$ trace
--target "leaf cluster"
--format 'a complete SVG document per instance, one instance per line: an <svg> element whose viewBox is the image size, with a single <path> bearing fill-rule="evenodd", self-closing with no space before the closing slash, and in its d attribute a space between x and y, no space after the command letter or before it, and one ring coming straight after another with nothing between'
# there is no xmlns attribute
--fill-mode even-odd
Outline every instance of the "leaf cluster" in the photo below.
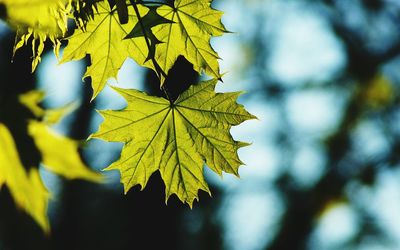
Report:
<svg viewBox="0 0 400 250"><path fill-rule="evenodd" d="M68 179L84 179L90 181L101 182L102 176L97 173L91 171L81 160L78 150L80 143L57 133L50 127L56 123L65 115L71 111L72 106L67 106L59 109L49 110L42 109L39 104L44 95L38 91L32 91L21 95L16 99L6 97L0 109L0 147L2 151L0 154L0 187L5 185L14 199L17 206L30 214L45 231L49 231L49 224L47 216L47 206L50 196L39 174L39 167L43 166L46 170ZM18 144L14 138L20 139L24 144ZM14 111L14 115L9 113Z"/></svg>
<svg viewBox="0 0 400 250"><path fill-rule="evenodd" d="M99 111L105 120L97 132L90 137L110 141L123 142L124 146L120 158L105 170L119 169L126 193L132 186L139 185L144 188L152 173L159 170L166 187L166 201L173 194L191 206L198 197L198 189L211 193L203 175L204 164L220 175L224 172L239 175L238 169L242 163L237 154L239 148L248 145L234 140L230 134L230 128L254 117L235 101L241 93L215 93L215 86L221 78L218 55L209 42L213 38L228 32L221 21L222 12L211 8L212 0L178 0L165 2L133 0L0 0L0 5L6 8L3 17L18 32L14 51L31 40L33 48L32 71L37 65L44 47L44 41L48 39L53 42L56 57L60 48L60 40L65 39L67 43L60 62L64 63L90 56L90 63L83 77L90 77L93 91L92 100L96 98L112 78L116 79L119 70L127 59L131 58L138 64L154 71L159 79L160 87L165 93L165 98L151 96L136 90L129 90L112 87L127 101L127 107L122 110ZM170 99L164 83L172 67L179 56L185 57L199 74L205 74L213 79L193 85L175 100ZM45 165L56 166L57 157L61 157L41 141L64 142L63 148L76 149L76 145L64 138L57 138L48 131L47 124L42 122L30 122L29 130L33 138L44 138L36 143L37 148L43 152L50 152L42 154ZM8 148L13 149L12 137L4 125L0 130L3 136L2 143L7 143ZM74 20L77 27L72 34L66 37L68 19ZM29 105L31 110L36 111L41 120L49 114L35 105ZM50 170L68 177L76 177L72 170L68 173L58 167L54 167ZM15 159L15 152L11 152L7 157ZM76 164L75 159L67 163Z"/></svg>

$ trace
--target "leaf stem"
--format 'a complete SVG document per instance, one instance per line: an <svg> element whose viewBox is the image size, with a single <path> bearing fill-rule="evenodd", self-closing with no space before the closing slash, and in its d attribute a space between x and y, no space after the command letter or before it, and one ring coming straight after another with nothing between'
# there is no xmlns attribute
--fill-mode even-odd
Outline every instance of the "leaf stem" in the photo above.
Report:
<svg viewBox="0 0 400 250"><path fill-rule="evenodd" d="M139 1L139 3L146 4L159 5L162 6L160 5L165 5L166 3L154 1Z"/></svg>
<svg viewBox="0 0 400 250"><path fill-rule="evenodd" d="M151 51L151 47L147 33L140 14L139 10L137 6L138 2L145 3L150 3L149 1L134 0L130 0L138 19L139 24L145 38L146 44L149 51L150 52ZM151 58L150 58L153 64L156 69L157 73L162 75L162 76L166 78L168 76L167 75L161 68L157 62L154 57L154 55L152 55ZM172 101L164 85L161 88L169 101L172 105ZM153 2L151 1L152 4L157 2ZM163 4L158 2L157 3Z"/></svg>
<svg viewBox="0 0 400 250"><path fill-rule="evenodd" d="M163 91L170 103L171 104L173 104L173 101L168 93L167 88L165 86L165 85L161 87L162 92Z"/></svg>

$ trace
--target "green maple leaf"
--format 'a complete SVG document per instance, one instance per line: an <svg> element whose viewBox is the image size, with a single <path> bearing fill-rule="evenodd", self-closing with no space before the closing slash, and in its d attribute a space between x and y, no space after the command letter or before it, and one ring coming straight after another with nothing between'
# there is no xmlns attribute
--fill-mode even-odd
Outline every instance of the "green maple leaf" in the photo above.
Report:
<svg viewBox="0 0 400 250"><path fill-rule="evenodd" d="M44 110L38 105L43 97L43 93L35 90L19 96L19 103L27 107L37 119L27 119L27 133L32 138L35 145L41 155L42 164L47 170L69 179L84 179L89 181L100 182L102 179L101 175L90 170L82 161L78 153L79 144L78 142L56 133L49 126L56 122L70 110L71 106L55 110ZM47 207L50 194L44 186L38 171L39 166L23 166L21 159L18 150L12 134L13 126L9 127L0 121L0 189L3 185L7 186L17 206L27 212L43 229L46 233L50 230L47 215Z"/></svg>
<svg viewBox="0 0 400 250"><path fill-rule="evenodd" d="M214 90L217 80L212 80L191 87L186 91L172 104L167 100L163 98L149 96L139 91L113 88L125 98L128 104L124 110L118 111L99 111L104 118L98 132L91 137L114 142L121 142L125 143L120 159L111 165L106 170L118 169L121 174L121 181L124 185L125 192L135 185L140 185L143 189L154 172L159 170L166 187L166 202L172 194L176 194L180 200L192 206L194 199L198 199L198 189L210 192L203 175L203 167L205 163L215 172L221 175L224 171L238 176L238 167L243 164L238 157L237 150L249 144L234 141L230 134L230 128L255 117L247 112L242 105L237 105L236 100L240 93L215 93Z"/></svg>
<svg viewBox="0 0 400 250"><path fill-rule="evenodd" d="M162 24L152 28L153 33L162 43L157 45L155 59L159 64L162 70L167 74L180 54L194 65L194 69L200 73L203 71L207 74L215 78L221 78L218 61L219 57L210 44L210 40L212 36L219 36L227 32L221 21L222 12L212 9L211 4L212 0L200 0L196 1L190 0L176 0L173 7L166 5L162 5L157 9L157 13L161 16L173 23Z"/></svg>
<svg viewBox="0 0 400 250"><path fill-rule="evenodd" d="M0 187L7 185L17 205L28 212L45 231L49 231L49 225L46 214L49 195L47 190L43 185L37 169L31 169L28 173L25 169L19 157L15 143L9 130L4 124L0 123L0 147L2 151L0 154Z"/></svg>
<svg viewBox="0 0 400 250"><path fill-rule="evenodd" d="M80 60L89 54L91 59L91 64L88 68L84 77L90 76L92 80L93 98L95 98L104 87L110 78L116 78L118 71L128 57L132 58L139 64L153 69L152 62L146 60L149 52L144 37L140 37L123 40L136 24L138 20L132 9L132 6L128 6L128 11L129 19L127 24L120 24L117 12L115 6L111 9L107 1L97 2L96 7L98 11L93 15L93 19L89 20L85 30L77 29L71 37L67 38L68 42L63 54L61 63L73 60ZM144 16L148 10L145 6L139 5L139 13Z"/></svg>
<svg viewBox="0 0 400 250"><path fill-rule="evenodd" d="M78 178L96 182L98 182L102 179L100 175L90 170L82 161L79 155L78 150L80 146L80 143L71 139L56 133L47 125L45 123L34 121L30 121L28 127L29 133L34 140L35 143L42 155L42 163L47 170L62 176L68 179L74 179Z"/></svg>
<svg viewBox="0 0 400 250"><path fill-rule="evenodd" d="M99 174L92 171L83 163L79 155L78 150L80 146L79 142L54 132L51 126L57 123L65 116L76 108L76 105L72 104L56 109L44 110L39 104L45 96L43 92L39 91L32 91L19 96L19 102L29 108L37 118L37 120L28 120L28 133L34 141L42 156L42 164L50 171L69 179L81 178L87 180L97 182L101 181L102 178Z"/></svg>

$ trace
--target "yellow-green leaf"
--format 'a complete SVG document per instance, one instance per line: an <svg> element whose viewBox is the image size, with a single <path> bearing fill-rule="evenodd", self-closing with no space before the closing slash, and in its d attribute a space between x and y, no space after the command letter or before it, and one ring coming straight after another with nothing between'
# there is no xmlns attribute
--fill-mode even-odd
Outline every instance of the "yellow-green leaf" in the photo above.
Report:
<svg viewBox="0 0 400 250"><path fill-rule="evenodd" d="M98 182L102 180L101 175L90 170L81 160L78 152L79 144L78 142L63 136L55 133L44 123L35 121L30 121L28 125L28 131L34 140L36 145L42 154L42 164L50 171L69 179L73 179L78 178Z"/></svg>
<svg viewBox="0 0 400 250"><path fill-rule="evenodd" d="M18 101L15 105L23 105L32 111L35 120L29 120L26 117L27 131L18 131L18 133L25 133L33 139L35 147L31 150L36 150L40 153L42 162L46 169L68 179L73 179L77 178L92 181L98 182L102 180L101 175L90 170L82 161L78 153L79 146L78 142L53 132L50 125L60 120L63 115L71 111L72 105L69 105L65 108L53 110L45 110L39 104L45 95L39 91L31 91L19 96ZM49 222L46 214L49 195L43 184L42 180L38 172L39 167L38 163L33 166L24 166L21 160L25 155L19 155L16 145L25 141L15 141L10 131L13 131L14 127L1 123L0 124L0 187L6 184L16 204L34 218L37 223L47 232L49 231Z"/></svg>
<svg viewBox="0 0 400 250"><path fill-rule="evenodd" d="M121 142L125 143L120 159L107 168L107 170L118 169L121 174L121 181L124 185L125 192L135 185L140 185L143 189L154 171L159 170L166 187L166 202L172 194L176 194L180 200L192 206L194 199L198 199L198 189L210 192L203 175L203 167L205 163L215 172L219 174L225 172L237 175L239 166L243 164L238 157L237 150L247 144L233 140L230 134L231 127L239 124L246 120L256 118L244 109L242 105L237 104L236 100L240 93L215 93L214 90L217 80L212 80L191 87L186 91L172 104L167 100L163 98L149 96L140 91L115 88L126 100L128 104L124 110L116 111L100 111L104 121L97 132L92 137L114 142Z"/></svg>
<svg viewBox="0 0 400 250"><path fill-rule="evenodd" d="M0 4L3 4L6 10L5 20L17 31L16 43L14 48L14 52L19 48L28 42L29 38L33 37L32 42L33 59L32 64L32 72L34 70L40 61L41 52L43 52L45 39L49 39L53 42L56 55L58 55L58 52L60 45L58 38L66 33L67 27L67 8L69 0L0 0Z"/></svg>
<svg viewBox="0 0 400 250"><path fill-rule="evenodd" d="M180 54L194 65L194 69L200 73L203 71L207 74L215 78L221 78L219 67L218 55L213 49L210 44L210 40L212 36L219 36L227 32L221 21L222 12L212 9L211 4L212 0L200 0L196 1L190 0L174 0L174 8L167 5L163 5L157 9L159 15L167 19L172 21L172 23L162 24L152 28L154 35L162 42L156 46L156 54L155 58L163 71L167 74Z"/></svg>
<svg viewBox="0 0 400 250"><path fill-rule="evenodd" d="M129 39L124 39L137 23L137 18L131 6L128 7L129 18L128 23L123 25L119 23L118 16L115 5L111 10L107 1L103 1L96 4L98 11L95 13L93 19L88 22L85 30L77 29L72 36L68 38L68 44L64 51L61 63L73 60L80 60L90 53L91 64L88 68L85 77L91 77L92 81L93 95L94 99L104 87L110 78L116 78L118 71L121 67L126 59L130 57L135 60L138 64L152 68L152 62L146 60L148 54L148 50L144 37L140 37ZM138 8L141 15L145 15L149 9L139 4Z"/></svg>
<svg viewBox="0 0 400 250"><path fill-rule="evenodd" d="M46 213L47 209L49 194L43 185L37 169L32 168L29 173L25 169L20 160L15 143L9 130L4 124L0 123L0 146L1 150L0 155L0 187L6 184L17 205L18 206L32 216L39 225L47 232L49 231L49 225Z"/></svg>
<svg viewBox="0 0 400 250"><path fill-rule="evenodd" d="M42 31L48 34L61 35L66 31L65 20L66 22L65 11L65 7L69 0L0 0L0 4L4 4L6 9L6 21L18 29L26 29L32 28L39 31Z"/></svg>
<svg viewBox="0 0 400 250"><path fill-rule="evenodd" d="M68 179L73 179L78 178L98 182L102 180L101 175L90 170L81 160L78 152L79 146L79 142L68 138L52 131L51 126L59 121L77 106L73 103L61 108L46 110L40 107L39 104L44 97L44 93L40 91L31 91L19 96L19 101L31 110L41 121L32 120L28 121L28 133L33 139L42 156L42 164L49 170Z"/></svg>
<svg viewBox="0 0 400 250"><path fill-rule="evenodd" d="M34 115L36 117L43 120L47 125L52 125L58 123L63 117L67 115L73 111L77 108L77 103L74 102L59 108L45 110L38 104L45 98L45 93L41 91L30 91L20 95L19 98L19 102L30 109Z"/></svg>
<svg viewBox="0 0 400 250"><path fill-rule="evenodd" d="M34 116L39 118L45 116L46 112L39 104L44 98L45 94L41 91L29 91L29 92L19 95L18 101L30 110L34 115Z"/></svg>

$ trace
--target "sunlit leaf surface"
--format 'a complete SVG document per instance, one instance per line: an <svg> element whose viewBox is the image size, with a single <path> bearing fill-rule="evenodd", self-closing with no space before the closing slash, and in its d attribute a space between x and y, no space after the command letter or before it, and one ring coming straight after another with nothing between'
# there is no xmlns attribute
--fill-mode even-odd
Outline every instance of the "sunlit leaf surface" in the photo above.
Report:
<svg viewBox="0 0 400 250"><path fill-rule="evenodd" d="M194 199L198 199L198 189L210 192L203 175L203 169L204 163L218 174L225 172L237 175L239 166L243 164L238 157L237 150L247 144L233 140L230 134L230 128L254 117L245 110L242 105L237 104L236 100L240 93L215 93L214 89L217 79L191 86L172 105L167 99L149 96L140 91L115 88L126 100L128 104L124 110L116 111L101 111L104 121L98 131L93 137L109 141L125 143L120 159L107 168L107 170L118 169L121 174L121 181L124 185L125 192L135 185L139 185L144 188L150 177L155 171L159 170L166 187L166 201L173 194L177 195L179 199L192 206Z"/></svg>
<svg viewBox="0 0 400 250"><path fill-rule="evenodd" d="M28 42L29 39L32 38L32 49L33 53L32 70L33 72L40 61L40 57L44 49L44 43L48 38L53 42L56 55L58 55L58 51L60 47L60 42L57 40L67 31L67 14L68 0L0 0L0 5L4 5L5 11L3 18L17 31L16 45L15 43L14 53L19 48Z"/></svg>
<svg viewBox="0 0 400 250"><path fill-rule="evenodd" d="M205 71L205 73L215 78L221 78L218 60L218 55L210 45L210 40L212 36L219 36L227 32L221 21L222 12L215 10L211 8L211 0L200 0L196 1L190 0L176 0L173 8L167 5L162 6L157 9L157 13L161 16L173 22L164 24L153 27L152 30L157 38L162 42L156 46L156 54L155 59L166 74L172 67L179 55L183 56L194 65L194 69L199 72Z"/></svg>
<svg viewBox="0 0 400 250"><path fill-rule="evenodd" d="M83 163L78 152L79 146L78 142L56 133L51 129L50 125L58 121L62 116L70 111L70 107L53 110L45 110L38 105L43 97L43 93L38 91L32 91L19 96L19 102L27 107L38 119L27 120L27 129L26 133L32 138L36 147L40 153L43 165L50 171L68 179L81 179L98 182L102 180L101 175L92 171ZM8 127L4 124L0 122L0 187L6 184L16 204L34 218L37 223L42 227L44 231L48 232L50 228L47 216L47 206L49 198L49 194L44 186L38 171L39 166L24 166L21 160L24 156L19 153L17 147L17 143L26 143L23 141L15 141L11 132L14 127Z"/></svg>
<svg viewBox="0 0 400 250"><path fill-rule="evenodd" d="M145 59L148 57L148 49L144 37L137 37L129 39L124 39L137 23L137 17L134 13L132 6L128 8L129 19L127 24L120 24L116 8L111 9L107 1L97 3L97 11L94 15L93 20L89 21L86 26L86 30L77 29L71 37L67 38L68 42L62 58L62 62L67 62L73 60L79 60L89 54L91 59L91 63L86 72L85 77L91 77L92 81L93 95L94 99L106 85L108 79L117 77L118 71L128 57L133 58L138 64L152 68L152 62ZM139 12L143 17L149 11L146 7L139 5Z"/></svg>

